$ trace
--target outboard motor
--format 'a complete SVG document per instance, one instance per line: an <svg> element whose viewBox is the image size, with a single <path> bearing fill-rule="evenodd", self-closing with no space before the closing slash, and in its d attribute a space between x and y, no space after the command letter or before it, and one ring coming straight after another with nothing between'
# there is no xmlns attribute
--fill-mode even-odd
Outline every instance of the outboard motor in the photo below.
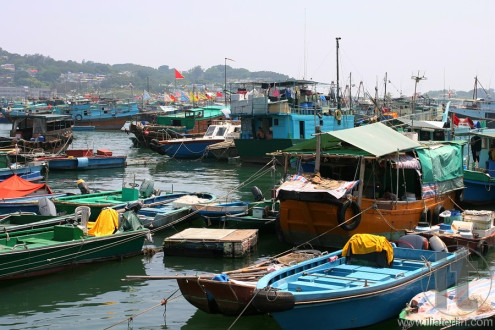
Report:
<svg viewBox="0 0 495 330"><path fill-rule="evenodd" d="M139 211L143 206L142 202L138 201L134 201L136 202L129 203L126 205L125 210L126 211L132 210L133 212L138 213Z"/></svg>
<svg viewBox="0 0 495 330"><path fill-rule="evenodd" d="M77 185L81 192L81 194L90 194L91 192L88 185L87 184L83 179L79 179L77 182Z"/></svg>
<svg viewBox="0 0 495 330"><path fill-rule="evenodd" d="M261 191L257 186L253 186L251 190L252 193L256 202L263 201L264 199L263 193Z"/></svg>
<svg viewBox="0 0 495 330"><path fill-rule="evenodd" d="M146 198L150 197L152 195L154 188L154 182L151 180L145 179L141 185L139 189L139 193L141 197Z"/></svg>

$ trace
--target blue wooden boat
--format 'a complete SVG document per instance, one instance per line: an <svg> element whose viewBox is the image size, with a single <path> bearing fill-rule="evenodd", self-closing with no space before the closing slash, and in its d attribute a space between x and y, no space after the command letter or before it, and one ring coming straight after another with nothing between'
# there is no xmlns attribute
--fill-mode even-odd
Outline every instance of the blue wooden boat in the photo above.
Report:
<svg viewBox="0 0 495 330"><path fill-rule="evenodd" d="M207 146L224 141L234 135L240 134L240 124L229 121L219 121L209 126L203 137L197 138L184 138L164 140L163 141L153 140L150 146L152 150L173 158L193 158L210 157L209 152L206 150Z"/></svg>
<svg viewBox="0 0 495 330"><path fill-rule="evenodd" d="M192 207L192 209L197 211L198 214L207 218L219 218L223 216L237 214L237 215L246 213L249 206L248 202L238 201L236 202L220 203L202 204L198 204Z"/></svg>
<svg viewBox="0 0 495 330"><path fill-rule="evenodd" d="M256 308L271 315L283 329L317 329L324 325L325 329L339 329L365 327L397 316L408 301L415 295L426 290L435 289L442 290L451 286L457 281L456 274L461 274L461 270L469 251L463 248L453 252L440 252L429 250L421 250L393 247L384 237L367 234L355 234L343 249L270 273L259 280L253 303Z"/></svg>
<svg viewBox="0 0 495 330"><path fill-rule="evenodd" d="M96 156L91 149L84 149L80 150L72 149L66 151L67 156L59 156L41 157L37 159L48 162L48 170L79 170L102 169L125 167L127 156L124 155L120 156L113 156L110 151L97 150Z"/></svg>
<svg viewBox="0 0 495 330"><path fill-rule="evenodd" d="M493 150L493 144L495 140L495 130L485 129L458 135L460 139L469 138L468 150L466 156L467 160L464 171L464 182L465 188L461 195L461 201L466 204L481 205L495 202L495 153ZM478 158L475 162L473 155L478 152Z"/></svg>
<svg viewBox="0 0 495 330"><path fill-rule="evenodd" d="M81 99L79 100L72 100L67 106L57 106L55 109L55 113L66 115L70 115L74 121L75 125L79 127L83 126L94 127L95 129L102 130L112 130L121 129L127 121L131 119L134 116L140 113L136 102L125 102L117 100L105 100L99 99L96 103L89 99Z"/></svg>
<svg viewBox="0 0 495 330"><path fill-rule="evenodd" d="M14 212L32 212L39 213L39 201L44 198L48 198L65 196L65 193L53 193L49 187L45 184L39 183L33 183L23 179L19 176L15 175L1 182L0 183L0 214L6 214Z"/></svg>

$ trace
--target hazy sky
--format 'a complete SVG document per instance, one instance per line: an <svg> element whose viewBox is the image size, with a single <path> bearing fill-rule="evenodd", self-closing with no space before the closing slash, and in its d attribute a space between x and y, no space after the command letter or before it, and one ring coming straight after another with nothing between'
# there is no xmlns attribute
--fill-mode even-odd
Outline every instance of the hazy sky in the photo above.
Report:
<svg viewBox="0 0 495 330"><path fill-rule="evenodd" d="M418 92L447 89L468 90L473 88L476 75L484 88L491 88L495 72L495 0L436 0L424 1L378 0L262 1L178 0L174 1L92 0L77 1L65 0L1 0L0 4L2 32L0 36L0 47L9 52L20 54L41 54L58 60L91 61L111 64L132 63L157 68L164 64L183 72L199 65L204 69L225 63L225 56L236 61L226 63L232 67L258 71L266 70L327 83L336 80L336 37L340 37L340 85L348 84L350 74L356 89L362 80L366 89L373 95L376 84L383 95L385 72L388 76L387 91L396 96L401 91L408 96L414 92L414 81L410 76L426 76L418 85Z"/></svg>

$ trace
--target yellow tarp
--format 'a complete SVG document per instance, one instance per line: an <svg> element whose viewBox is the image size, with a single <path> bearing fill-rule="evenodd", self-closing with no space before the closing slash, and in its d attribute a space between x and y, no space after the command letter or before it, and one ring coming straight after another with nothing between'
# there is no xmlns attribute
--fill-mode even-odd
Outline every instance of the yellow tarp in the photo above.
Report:
<svg viewBox="0 0 495 330"><path fill-rule="evenodd" d="M365 254L375 252L379 252L386 251L387 255L387 263L390 264L393 260L393 248L389 241L385 237L369 234L354 234L349 240L344 247L342 251L342 256L347 256L349 247L351 247L352 254Z"/></svg>
<svg viewBox="0 0 495 330"><path fill-rule="evenodd" d="M116 210L112 209L103 209L95 222L88 222L88 235L99 237L100 236L104 236L113 234L116 229L118 229L118 214Z"/></svg>

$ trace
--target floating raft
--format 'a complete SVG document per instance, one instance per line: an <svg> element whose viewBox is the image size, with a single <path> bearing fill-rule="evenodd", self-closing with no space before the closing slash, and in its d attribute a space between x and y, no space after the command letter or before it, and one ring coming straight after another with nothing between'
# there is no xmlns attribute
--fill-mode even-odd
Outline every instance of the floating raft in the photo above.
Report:
<svg viewBox="0 0 495 330"><path fill-rule="evenodd" d="M165 255L188 256L209 256L232 257L242 257L248 254L257 247L258 229L222 229L200 228L188 228L174 235L164 239L163 250Z"/></svg>

